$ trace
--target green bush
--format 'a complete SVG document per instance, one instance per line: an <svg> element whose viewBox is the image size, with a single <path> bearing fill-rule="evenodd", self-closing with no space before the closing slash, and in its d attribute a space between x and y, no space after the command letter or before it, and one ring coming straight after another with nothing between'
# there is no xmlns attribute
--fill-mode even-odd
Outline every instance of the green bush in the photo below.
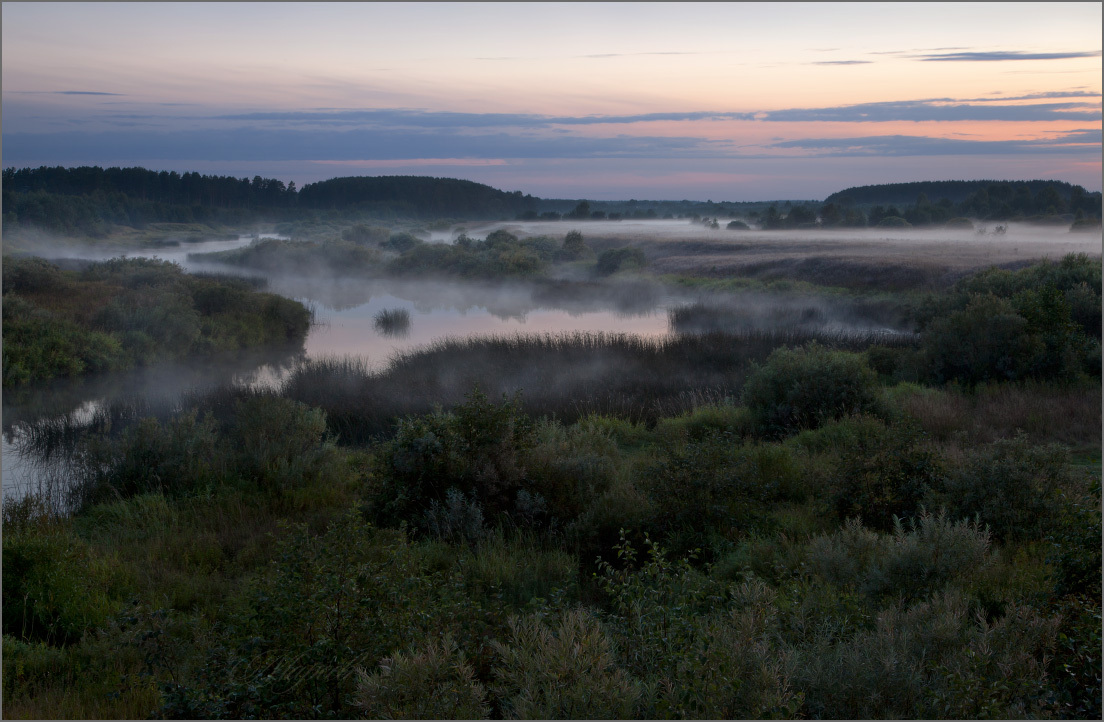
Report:
<svg viewBox="0 0 1104 722"><path fill-rule="evenodd" d="M384 227L379 227L369 226L362 224L357 224L342 231L341 236L343 240L360 245L379 245L385 243L392 237L389 229Z"/></svg>
<svg viewBox="0 0 1104 722"><path fill-rule="evenodd" d="M333 443L327 438L325 415L323 411L295 401L275 396L260 395L237 402L235 409L235 418L230 435L232 445L236 452L234 467L239 475L256 480L260 487L267 490L284 490L327 479L334 483Z"/></svg>
<svg viewBox="0 0 1104 722"><path fill-rule="evenodd" d="M990 379L1051 378L1069 381L1083 372L1094 376L1100 374L1100 260L1072 254L1056 264L1047 261L1015 272L1001 269L990 269L958 282L952 291L931 299L919 310L918 319L923 332L922 355L927 374L936 381L956 380L970 386Z"/></svg>
<svg viewBox="0 0 1104 722"><path fill-rule="evenodd" d="M880 407L876 375L866 366L862 356L845 352L830 350L814 342L799 349L780 348L771 353L764 364L755 368L748 378L743 390L743 401L755 416L761 431L770 436L784 436L805 429L815 428L830 420L852 415L877 411Z"/></svg>
<svg viewBox="0 0 1104 722"><path fill-rule="evenodd" d="M609 640L600 623L582 610L564 612L550 625L535 617L515 618L510 621L510 634L505 642L493 642L501 661L494 670L495 678L492 690L501 701L505 717L513 719L623 719L635 717L635 707L641 695L640 685L618 666Z"/></svg>
<svg viewBox="0 0 1104 722"><path fill-rule="evenodd" d="M992 563L989 531L970 521L951 521L942 513L936 516L925 512L906 526L898 520L891 535L867 529L856 519L849 520L842 530L815 538L808 546L807 567L810 573L837 586L856 590L874 600L888 596L910 599L919 599L941 590L948 584L964 585Z"/></svg>
<svg viewBox="0 0 1104 722"><path fill-rule="evenodd" d="M127 356L119 340L107 334L84 328L73 322L36 306L14 294L5 293L3 300L3 384L6 388L30 382L91 372L124 368L127 364Z"/></svg>
<svg viewBox="0 0 1104 722"><path fill-rule="evenodd" d="M452 637L447 635L439 640L430 639L406 652L398 652L382 660L377 671L371 674L360 670L357 692L357 704L366 719L488 719L490 711L485 688L475 678L473 669Z"/></svg>
<svg viewBox="0 0 1104 722"><path fill-rule="evenodd" d="M553 421L540 421L535 428L535 445L525 453L524 462L531 485L531 491L544 499L548 516L569 523L591 505L595 499L606 491L613 482L620 459L616 444L607 432L596 425L580 423L567 427Z"/></svg>
<svg viewBox="0 0 1104 722"><path fill-rule="evenodd" d="M65 289L69 284L69 279L58 267L44 259L32 256L23 257L4 255L3 260L2 283L4 296L10 293L26 295L40 293L57 293Z"/></svg>
<svg viewBox="0 0 1104 722"><path fill-rule="evenodd" d="M695 549L708 549L718 542L746 533L765 515L770 504L782 498L789 477L788 459L774 459L752 447L738 447L728 435L715 435L702 442L692 442L670 448L654 463L640 468L633 482L649 500L652 511L647 527L669 547L680 553ZM783 457L788 452L778 451Z"/></svg>
<svg viewBox="0 0 1104 722"><path fill-rule="evenodd" d="M618 569L608 562L601 565L599 580L609 599L609 610L603 618L625 668L645 685L637 716L643 718L751 719L796 716L800 703L800 693L790 684L791 666L787 653L773 643L779 630L773 592L756 580L726 589L715 580L692 568L688 558L670 561L663 549L649 541L648 559L639 563L634 548L623 538L616 548Z"/></svg>
<svg viewBox="0 0 1104 722"><path fill-rule="evenodd" d="M542 546L530 535L523 532L508 538L501 530L488 535L459 560L469 587L487 597L499 598L519 609L541 600L569 594L575 591L578 583L578 568L576 558L559 549Z"/></svg>
<svg viewBox="0 0 1104 722"><path fill-rule="evenodd" d="M399 421L394 439L385 446L380 456L381 488L373 504L378 519L393 522L420 518L434 501L443 501L449 489L454 488L478 501L491 516L515 510L519 491L529 489L524 465L525 454L535 443L533 422L520 409L520 400L503 398L500 404L492 403L478 388L450 413L437 412L419 417L409 417Z"/></svg>
<svg viewBox="0 0 1104 722"><path fill-rule="evenodd" d="M564 239L562 247L562 255L569 260L576 260L585 256L591 251L586 244L582 233L573 230L567 233Z"/></svg>
<svg viewBox="0 0 1104 722"><path fill-rule="evenodd" d="M118 437L96 436L88 439L79 457L77 482L72 492L80 508L98 503L153 492L171 496L179 496L210 488L223 479L226 471L226 458L220 447L217 424L209 415L199 420L193 410L163 424L155 418L145 418Z"/></svg>
<svg viewBox="0 0 1104 722"><path fill-rule="evenodd" d="M962 463L949 471L943 488L932 494L928 503L945 507L956 518L978 518L989 527L995 537L1003 541L1039 539L1055 520L1058 513L1062 491L1073 487L1067 467L1068 451L1059 445L1033 446L1022 434L1013 439L1003 439L969 453Z"/></svg>
<svg viewBox="0 0 1104 722"><path fill-rule="evenodd" d="M1002 718L1009 719L1049 716L1050 710L1043 693L1046 675L1045 660L1054 643L1056 620L1043 618L1029 608L1012 606L1003 617L991 623L973 614L966 596L950 591L909 606L900 603L879 615L872 630L860 632L842 643L834 644L827 634L799 654L794 684L805 693L805 713L814 718L885 719L901 718L956 719Z"/></svg>
<svg viewBox="0 0 1104 722"><path fill-rule="evenodd" d="M920 510L921 505L930 493L941 488L944 477L943 463L937 453L923 443L923 437L911 428L886 426L873 419L870 428L873 433L844 441L836 447L829 479L833 506L840 521L856 516L867 526L882 530L892 530L896 519L913 518Z"/></svg>
<svg viewBox="0 0 1104 722"><path fill-rule="evenodd" d="M622 270L638 269L647 266L647 261L645 255L639 248L626 247L622 248L605 250L597 256L596 273L601 276L608 276Z"/></svg>
<svg viewBox="0 0 1104 722"><path fill-rule="evenodd" d="M41 641L56 645L74 644L87 632L105 626L110 617L118 610L122 596L130 586L130 579L113 559L96 555L88 544L74 534L67 521L33 510L34 497L27 497L16 503L5 499L3 527L3 633L25 641ZM9 651L5 640L5 657Z"/></svg>
<svg viewBox="0 0 1104 722"><path fill-rule="evenodd" d="M457 585L443 573L429 570L426 558L398 532L374 530L351 512L332 522L322 535L312 535L305 526L288 527L278 542L273 562L246 591L235 612L216 631L221 642L209 649L207 658L189 683L171 686L162 715L198 718L352 718L358 711L358 669L375 669L385 657L408 647L411 639L422 640L444 633L478 606L464 602Z"/></svg>

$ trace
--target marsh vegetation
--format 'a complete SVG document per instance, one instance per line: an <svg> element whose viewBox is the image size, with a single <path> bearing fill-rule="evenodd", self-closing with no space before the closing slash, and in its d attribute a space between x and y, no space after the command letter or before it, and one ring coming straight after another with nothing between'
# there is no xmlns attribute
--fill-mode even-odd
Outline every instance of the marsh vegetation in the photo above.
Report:
<svg viewBox="0 0 1104 722"><path fill-rule="evenodd" d="M9 372L9 306L29 319L71 319L52 348L100 348L80 334L118 335L119 365L296 337L305 352L280 356L277 373L215 380L157 398L117 390L57 396L49 413L5 417L6 435L40 465L39 488L4 500L3 649L5 714L12 717L368 718L853 718L1100 717L1101 262L1082 242L1014 226L1003 236L884 236L773 235L657 220L652 237L573 221L573 229L538 220L443 231L445 240L358 221L334 227L327 238L258 240L214 259L211 269L262 272L266 280L192 274L153 260L88 263L73 271L32 259L4 260L5 383ZM321 325L297 328L304 307L270 291L312 303ZM193 335L142 319L195 319ZM575 329L539 325L549 308ZM595 308L607 313L598 329L583 326ZM959 250L919 263L936 246Z"/></svg>

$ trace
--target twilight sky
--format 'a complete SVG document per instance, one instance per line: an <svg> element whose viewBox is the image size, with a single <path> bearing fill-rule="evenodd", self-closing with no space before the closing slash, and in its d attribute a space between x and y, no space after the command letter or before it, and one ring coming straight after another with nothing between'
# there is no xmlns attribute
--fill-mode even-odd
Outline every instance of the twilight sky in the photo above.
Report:
<svg viewBox="0 0 1104 722"><path fill-rule="evenodd" d="M1101 190L1101 3L593 3L2 3L2 165L119 165L309 182L337 176L411 174L465 178L547 198L733 200L820 199L847 186L912 180L1054 178Z"/></svg>

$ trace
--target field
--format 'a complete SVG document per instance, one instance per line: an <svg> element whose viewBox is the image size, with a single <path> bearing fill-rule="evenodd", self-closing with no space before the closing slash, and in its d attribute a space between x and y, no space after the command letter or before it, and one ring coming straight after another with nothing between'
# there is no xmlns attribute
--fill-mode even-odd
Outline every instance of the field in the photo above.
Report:
<svg viewBox="0 0 1104 722"><path fill-rule="evenodd" d="M1005 231L731 231L657 220L653 225L605 222L467 225L476 240L502 228L506 233L445 256L381 246L361 255L367 276L430 282L442 296L461 292L439 280L466 269L513 268L510 284L528 284L525 299L603 299L633 288L664 288L670 333L657 339L609 332L458 336L400 352L382 367L355 357L299 358L274 387L220 384L155 405L121 396L89 412L29 422L22 444L46 462L41 493L4 501L4 717L377 718L1098 718L1100 714L1101 267L1099 238L1015 223ZM389 305L370 319L382 337L401 336L421 318ZM312 279L341 290L369 282L347 275ZM607 274L602 254L627 248ZM572 247L563 234L578 227L586 243Z"/></svg>

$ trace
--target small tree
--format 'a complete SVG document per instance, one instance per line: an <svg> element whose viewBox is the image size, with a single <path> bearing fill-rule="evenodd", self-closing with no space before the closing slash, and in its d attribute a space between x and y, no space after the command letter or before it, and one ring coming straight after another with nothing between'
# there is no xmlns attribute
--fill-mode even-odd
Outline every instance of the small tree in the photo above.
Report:
<svg viewBox="0 0 1104 722"><path fill-rule="evenodd" d="M582 234L578 231L572 229L565 237L563 247L564 254L569 258L576 259L586 254L587 248Z"/></svg>

